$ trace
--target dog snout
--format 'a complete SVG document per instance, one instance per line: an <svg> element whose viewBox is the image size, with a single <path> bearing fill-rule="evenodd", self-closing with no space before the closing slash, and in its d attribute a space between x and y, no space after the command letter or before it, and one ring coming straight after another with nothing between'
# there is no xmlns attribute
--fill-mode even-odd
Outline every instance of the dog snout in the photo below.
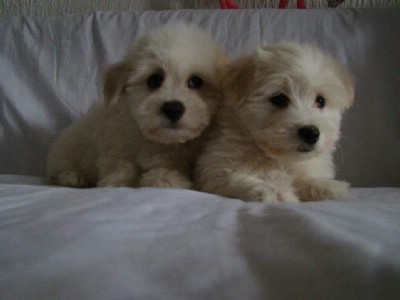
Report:
<svg viewBox="0 0 400 300"><path fill-rule="evenodd" d="M161 111L171 122L175 122L179 120L181 118L185 111L185 107L182 102L175 100L171 101L169 101L164 103L161 107Z"/></svg>
<svg viewBox="0 0 400 300"><path fill-rule="evenodd" d="M308 125L310 126L304 126L298 129L298 134L301 139L305 142L310 145L312 145L316 144L318 140L320 135L320 131L319 130L316 126L312 125Z"/></svg>

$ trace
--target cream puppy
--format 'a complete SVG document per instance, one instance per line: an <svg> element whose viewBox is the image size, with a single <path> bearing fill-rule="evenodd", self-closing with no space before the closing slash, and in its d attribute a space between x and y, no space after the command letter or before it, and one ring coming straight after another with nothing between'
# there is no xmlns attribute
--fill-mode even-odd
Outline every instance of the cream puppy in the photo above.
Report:
<svg viewBox="0 0 400 300"><path fill-rule="evenodd" d="M94 106L84 117L62 132L50 151L47 162L47 175L50 181L59 185L76 187L137 186L192 188L190 176L193 171L193 164L199 149L198 145L200 136L208 126L222 97L217 80L217 74L224 64L225 55L207 34L188 24L172 24L155 30L140 38L133 49L121 62L111 66L105 73L103 86L104 92L104 103Z"/></svg>
<svg viewBox="0 0 400 300"><path fill-rule="evenodd" d="M211 132L203 154L200 156L196 169L196 184L198 189L204 191L249 201L260 201L270 203L307 201L343 197L348 187L347 183L335 180L332 156L338 138L342 112L353 103L353 87L351 77L344 67L312 46L289 43L282 43L260 48L254 54L235 60L227 71L222 85L227 99L217 116L217 123Z"/></svg>

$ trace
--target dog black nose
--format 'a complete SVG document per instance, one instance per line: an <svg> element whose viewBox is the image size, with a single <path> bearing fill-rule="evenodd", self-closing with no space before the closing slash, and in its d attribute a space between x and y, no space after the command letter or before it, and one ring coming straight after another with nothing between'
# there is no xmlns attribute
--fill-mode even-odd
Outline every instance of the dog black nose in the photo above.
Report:
<svg viewBox="0 0 400 300"><path fill-rule="evenodd" d="M304 126L300 128L299 127L298 134L303 141L310 145L314 145L318 140L320 135L320 132L318 128L312 125L308 125L310 126Z"/></svg>
<svg viewBox="0 0 400 300"><path fill-rule="evenodd" d="M161 112L172 122L176 122L177 121L181 118L185 111L185 108L181 101L172 100L174 101L169 101L164 103L161 108Z"/></svg>

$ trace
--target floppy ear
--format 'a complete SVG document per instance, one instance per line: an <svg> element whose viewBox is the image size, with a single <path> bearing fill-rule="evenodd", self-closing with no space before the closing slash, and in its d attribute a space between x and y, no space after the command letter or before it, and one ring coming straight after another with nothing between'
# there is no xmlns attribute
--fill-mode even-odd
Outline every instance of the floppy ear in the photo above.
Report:
<svg viewBox="0 0 400 300"><path fill-rule="evenodd" d="M257 60L261 62L266 63L272 59L273 59L274 53L274 49L275 51L277 46L275 46L263 45L256 50L255 55ZM281 49L285 44L286 43L281 43Z"/></svg>
<svg viewBox="0 0 400 300"><path fill-rule="evenodd" d="M116 104L120 95L123 91L125 87L128 77L132 69L126 62L122 62L117 64L112 65L107 69L103 75L103 86L104 100L107 106Z"/></svg>
<svg viewBox="0 0 400 300"><path fill-rule="evenodd" d="M231 62L231 64L226 67L223 73L222 81L222 86L225 96L225 104L229 106L239 106L247 97L249 93L250 86L249 85L252 81L254 76L255 70L255 65L253 57L247 56L235 60Z"/></svg>
<svg viewBox="0 0 400 300"><path fill-rule="evenodd" d="M347 97L344 109L347 109L353 105L354 101L354 82L352 76L349 72L344 66L340 66L338 73L343 83L347 93Z"/></svg>
<svg viewBox="0 0 400 300"><path fill-rule="evenodd" d="M346 88L348 92L347 106L344 108L347 109L353 105L354 101L354 88L352 80L349 82L347 82L346 87Z"/></svg>

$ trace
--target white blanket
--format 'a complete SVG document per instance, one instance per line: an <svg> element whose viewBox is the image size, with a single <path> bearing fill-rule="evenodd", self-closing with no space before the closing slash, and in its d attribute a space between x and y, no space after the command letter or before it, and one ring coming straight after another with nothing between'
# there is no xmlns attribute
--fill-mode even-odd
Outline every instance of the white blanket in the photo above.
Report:
<svg viewBox="0 0 400 300"><path fill-rule="evenodd" d="M354 189L347 201L332 201L298 204L270 205L248 203L193 191L158 189L72 189L32 185L36 179L2 176L0 181L9 183L0 185L0 299L395 299L400 293L400 189L382 188Z"/></svg>

